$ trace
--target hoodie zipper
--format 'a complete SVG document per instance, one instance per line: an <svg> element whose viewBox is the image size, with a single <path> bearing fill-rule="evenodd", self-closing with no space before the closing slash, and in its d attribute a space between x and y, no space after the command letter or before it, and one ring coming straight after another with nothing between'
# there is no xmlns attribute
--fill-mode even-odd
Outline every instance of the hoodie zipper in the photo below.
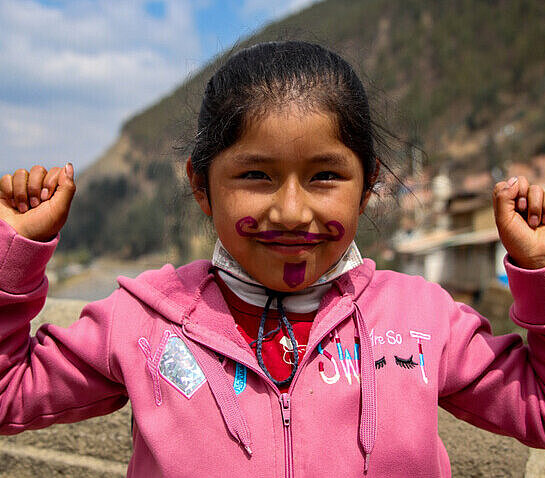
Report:
<svg viewBox="0 0 545 478"><path fill-rule="evenodd" d="M291 396L287 393L281 393L279 397L283 422L284 442L285 466L285 478L293 478L294 471L293 468L293 450L292 443L291 420Z"/></svg>
<svg viewBox="0 0 545 478"><path fill-rule="evenodd" d="M291 405L291 394L295 383L302 369L300 365L291 382L288 392L280 393L279 398L283 424L285 463L285 478L294 478L293 453L293 443L291 423L291 414L292 410ZM316 344L320 344L322 340L355 312L355 308L351 308L353 309L341 319L333 326L320 336ZM302 366L306 361L307 354L303 359ZM312 351L315 347L306 350Z"/></svg>
<svg viewBox="0 0 545 478"><path fill-rule="evenodd" d="M302 369L301 365L306 363L307 353L294 376L287 392L280 392L278 388L263 372L260 368L256 368L247 364L242 364L264 379L278 396L281 409L282 420L284 440L285 478L294 478L293 453L293 442L291 426L291 415L292 411L291 402L291 395L295 382L299 375ZM323 333L312 349L306 349L311 351L329 334L355 312L355 307L352 307L350 312L346 314L331 327ZM179 326L183 334L193 341L213 350L218 353L236 362L238 360L231 356L202 343L197 339L192 338L190 332L187 331L185 326Z"/></svg>

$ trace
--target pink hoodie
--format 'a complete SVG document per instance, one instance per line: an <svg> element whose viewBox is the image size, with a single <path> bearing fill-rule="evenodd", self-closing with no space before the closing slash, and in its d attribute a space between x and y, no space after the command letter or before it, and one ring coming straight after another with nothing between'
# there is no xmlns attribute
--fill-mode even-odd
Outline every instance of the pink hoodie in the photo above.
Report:
<svg viewBox="0 0 545 478"><path fill-rule="evenodd" d="M72 422L111 412L131 400L135 420L133 432L134 452L127 471L129 477L334 477L361 478L368 467L368 477L450 477L449 460L437 432L437 405L482 428L515 437L530 446L545 447L544 417L545 345L545 270L525 271L505 262L515 302L510 314L514 321L529 330L527 348L516 334L493 338L488 322L468 306L457 303L438 286L422 279L389 271L377 271L371 260L337 279L323 300L311 330L306 354L288 392L281 394L261 371L251 350L238 331L210 271L210 261L198 261L175 270L171 265L141 274L137 279L119 278L120 287L109 298L86 305L78 321L67 329L44 324L34 337L29 337L29 323L42 307L48 290L44 270L57 242L39 243L25 239L0 220L0 433L11 434L60 422Z"/></svg>

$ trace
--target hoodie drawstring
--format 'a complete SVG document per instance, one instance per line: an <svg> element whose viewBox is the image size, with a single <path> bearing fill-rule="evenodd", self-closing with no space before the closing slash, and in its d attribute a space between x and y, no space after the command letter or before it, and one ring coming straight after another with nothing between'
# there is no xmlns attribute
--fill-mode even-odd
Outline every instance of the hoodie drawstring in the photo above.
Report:
<svg viewBox="0 0 545 478"><path fill-rule="evenodd" d="M282 300L285 295L268 291L268 297L262 314L258 332L258 338L250 343L250 347L254 343L256 343L256 357L260 367L268 378L279 388L290 384L297 370L299 363L299 357L297 345L292 326L287 318ZM294 362L292 370L288 378L280 381L273 378L265 365L262 354L263 339L268 336L275 333L281 329L282 324L286 329L292 345L292 351L294 358ZM264 329L267 316L269 310L273 299L277 299L277 306L279 313L279 326L275 329L270 331L264 335Z"/></svg>
<svg viewBox="0 0 545 478"><path fill-rule="evenodd" d="M362 403L360 415L359 439L364 451L364 475L368 473L370 455L375 444L377 419L375 371L372 348L370 338L360 309L356 302L354 302L356 323L360 340L360 371L361 381L360 379L361 402Z"/></svg>
<svg viewBox="0 0 545 478"><path fill-rule="evenodd" d="M205 371L209 386L219 408L225 423L229 432L234 439L239 442L249 455L252 455L251 444L251 436L248 424L242 411L231 381L224 368L223 365L213 351L196 345L191 341L188 346L198 362Z"/></svg>

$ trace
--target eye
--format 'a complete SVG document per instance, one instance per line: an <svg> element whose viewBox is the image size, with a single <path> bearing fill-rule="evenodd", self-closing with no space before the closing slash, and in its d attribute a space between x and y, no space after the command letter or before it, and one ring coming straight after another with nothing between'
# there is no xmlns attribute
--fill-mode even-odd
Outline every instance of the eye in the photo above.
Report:
<svg viewBox="0 0 545 478"><path fill-rule="evenodd" d="M330 181L335 179L339 179L340 177L337 173L330 171L321 171L313 176L311 180L318 181Z"/></svg>
<svg viewBox="0 0 545 478"><path fill-rule="evenodd" d="M253 171L248 171L240 175L240 178L244 179L259 180L270 180L269 176L265 173L261 171L257 170L251 170Z"/></svg>

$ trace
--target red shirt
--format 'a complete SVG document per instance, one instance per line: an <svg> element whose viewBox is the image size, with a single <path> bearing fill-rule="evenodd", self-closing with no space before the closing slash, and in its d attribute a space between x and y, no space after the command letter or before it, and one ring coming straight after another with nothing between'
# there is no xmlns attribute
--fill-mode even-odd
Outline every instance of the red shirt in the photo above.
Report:
<svg viewBox="0 0 545 478"><path fill-rule="evenodd" d="M247 303L240 298L215 274L216 281L225 299L239 331L255 353L259 326L264 308ZM264 364L271 375L274 379L280 381L289 377L293 367L293 357L291 340L284 326L279 331L263 339L262 354ZM287 312L287 317L292 326L295 338L298 345L299 364L306 351L306 347L311 328L316 312L304 313L295 313ZM277 328L279 324L279 312L271 307L267 314L264 331L266 333ZM289 385L279 387L282 392L288 391Z"/></svg>

